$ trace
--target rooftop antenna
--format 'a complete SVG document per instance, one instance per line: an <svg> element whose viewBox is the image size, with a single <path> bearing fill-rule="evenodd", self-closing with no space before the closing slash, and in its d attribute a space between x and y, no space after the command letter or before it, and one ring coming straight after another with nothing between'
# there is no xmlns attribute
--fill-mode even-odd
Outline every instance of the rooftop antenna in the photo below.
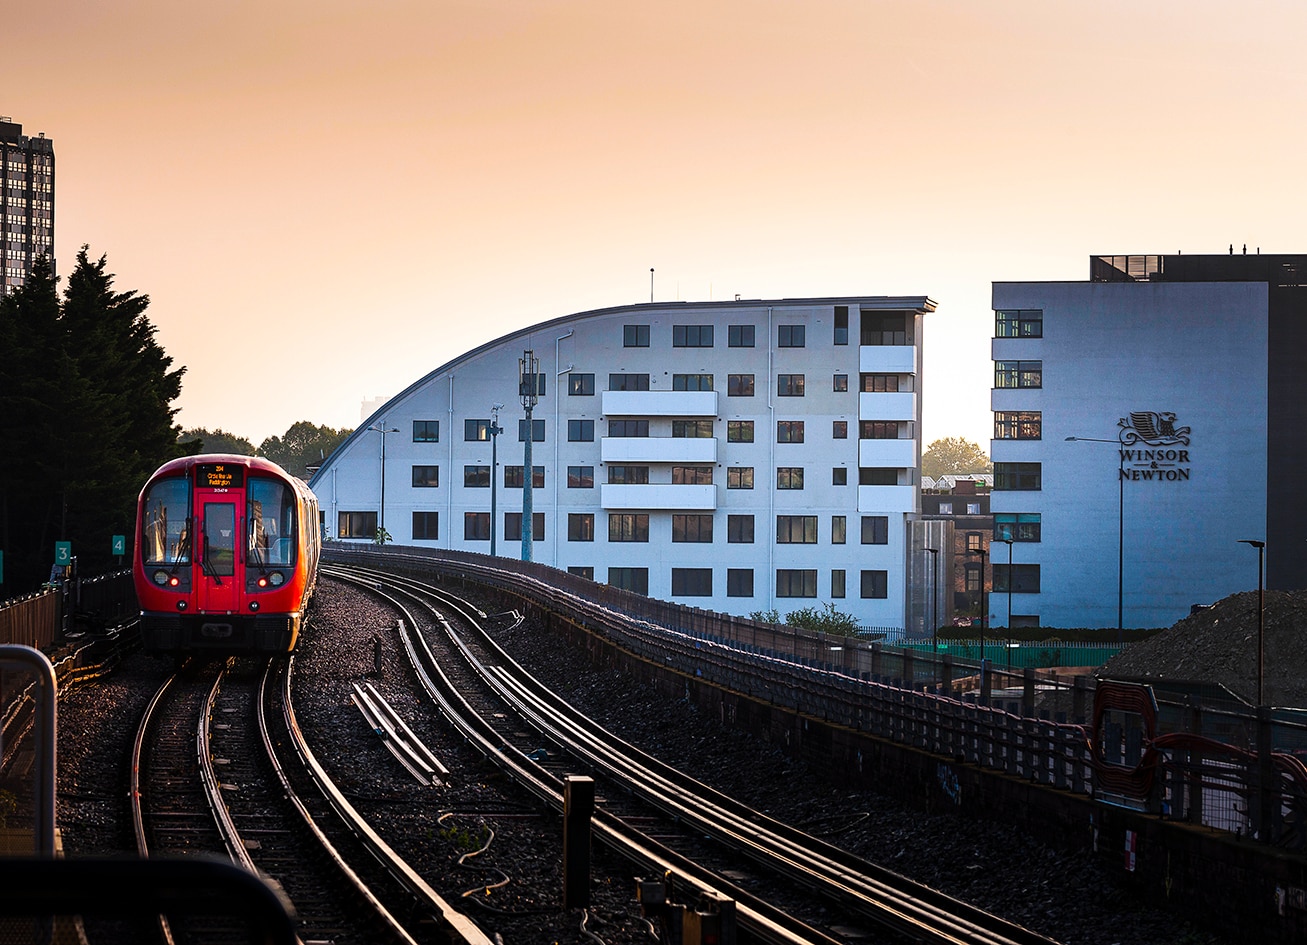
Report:
<svg viewBox="0 0 1307 945"><path fill-rule="evenodd" d="M652 266L649 271L650 271L650 298L651 304L654 300L654 274L655 270Z"/></svg>

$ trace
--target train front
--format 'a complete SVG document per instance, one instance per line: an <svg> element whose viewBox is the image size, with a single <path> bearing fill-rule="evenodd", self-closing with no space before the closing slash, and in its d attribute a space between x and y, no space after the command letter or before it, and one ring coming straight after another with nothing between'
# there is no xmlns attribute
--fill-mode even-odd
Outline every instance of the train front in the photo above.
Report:
<svg viewBox="0 0 1307 945"><path fill-rule="evenodd" d="M134 576L141 608L141 631L145 650L153 652L229 654L290 652L299 632L311 556L304 553L301 503L286 474L273 464L247 457L194 457L166 464L146 483L138 506Z"/></svg>

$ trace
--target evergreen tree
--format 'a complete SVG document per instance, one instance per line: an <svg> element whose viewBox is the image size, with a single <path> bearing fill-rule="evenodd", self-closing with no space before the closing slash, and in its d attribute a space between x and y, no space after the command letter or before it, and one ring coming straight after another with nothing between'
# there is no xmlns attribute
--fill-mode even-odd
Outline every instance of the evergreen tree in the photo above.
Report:
<svg viewBox="0 0 1307 945"><path fill-rule="evenodd" d="M149 299L134 292L114 293L104 257L92 262L83 246L60 303L50 262L39 261L22 289L0 302L0 349L6 353L0 373L0 436L5 446L0 461L0 541L6 551L6 595L32 591L49 574L56 540L70 540L84 574L112 566L111 534L131 534L135 500L143 481L161 462L180 454L172 421L184 369L170 370L171 361L154 340L155 329L144 315Z"/></svg>

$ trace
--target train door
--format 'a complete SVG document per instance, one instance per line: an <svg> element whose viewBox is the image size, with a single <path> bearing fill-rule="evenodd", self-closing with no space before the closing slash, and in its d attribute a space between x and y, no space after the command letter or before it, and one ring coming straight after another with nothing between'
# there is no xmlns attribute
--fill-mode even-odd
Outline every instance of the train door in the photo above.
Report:
<svg viewBox="0 0 1307 945"><path fill-rule="evenodd" d="M197 604L202 613L236 612L239 606L237 566L240 547L239 524L242 520L243 493L235 491L215 493L196 490L196 509L198 547Z"/></svg>

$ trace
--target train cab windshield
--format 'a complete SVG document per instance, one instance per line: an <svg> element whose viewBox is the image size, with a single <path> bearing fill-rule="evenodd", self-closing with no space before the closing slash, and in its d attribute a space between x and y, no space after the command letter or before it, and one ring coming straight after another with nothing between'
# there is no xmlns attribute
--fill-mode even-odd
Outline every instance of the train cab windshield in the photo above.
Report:
<svg viewBox="0 0 1307 945"><path fill-rule="evenodd" d="M252 478L248 480L247 507L247 531L249 560L252 564L268 566L295 565L297 541L296 501L292 490L284 483L272 479Z"/></svg>
<svg viewBox="0 0 1307 945"><path fill-rule="evenodd" d="M142 502L143 561L147 565L170 565L190 562L190 546L188 531L190 516L190 490L186 477L160 479L151 484Z"/></svg>

